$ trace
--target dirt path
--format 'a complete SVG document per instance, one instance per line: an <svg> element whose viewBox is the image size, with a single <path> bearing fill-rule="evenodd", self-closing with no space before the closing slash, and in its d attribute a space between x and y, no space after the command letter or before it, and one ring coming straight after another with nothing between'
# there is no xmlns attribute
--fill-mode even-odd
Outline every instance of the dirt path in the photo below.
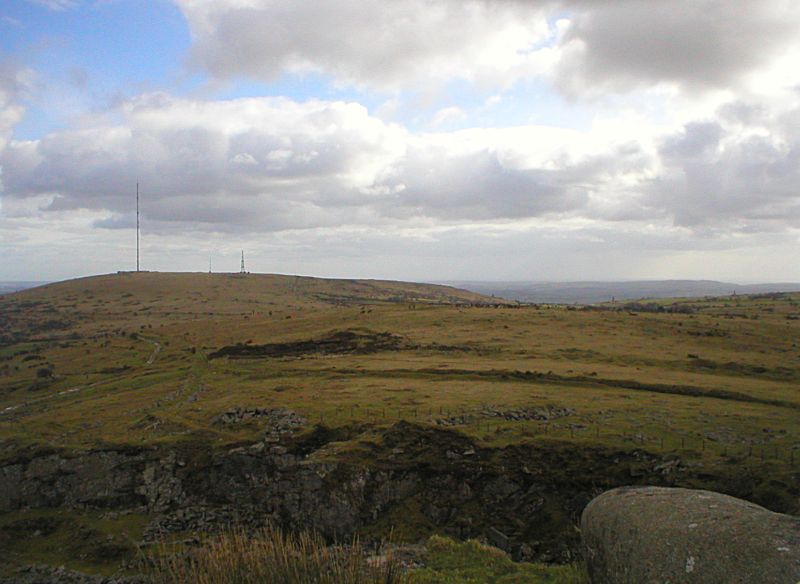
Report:
<svg viewBox="0 0 800 584"><path fill-rule="evenodd" d="M146 339L146 340L154 345L154 349L152 353L149 357L146 363L148 365L152 365L161 350L161 344L157 341Z"/></svg>

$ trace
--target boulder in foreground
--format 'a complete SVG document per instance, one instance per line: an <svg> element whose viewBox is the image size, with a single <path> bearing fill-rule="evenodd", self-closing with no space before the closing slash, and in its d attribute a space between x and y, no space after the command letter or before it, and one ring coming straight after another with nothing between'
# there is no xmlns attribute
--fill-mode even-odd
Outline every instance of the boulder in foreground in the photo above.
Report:
<svg viewBox="0 0 800 584"><path fill-rule="evenodd" d="M710 491L654 487L623 487L606 492L591 501L582 514L581 527L589 573L593 584L746 584L800 584L800 518L772 512L746 501Z"/></svg>

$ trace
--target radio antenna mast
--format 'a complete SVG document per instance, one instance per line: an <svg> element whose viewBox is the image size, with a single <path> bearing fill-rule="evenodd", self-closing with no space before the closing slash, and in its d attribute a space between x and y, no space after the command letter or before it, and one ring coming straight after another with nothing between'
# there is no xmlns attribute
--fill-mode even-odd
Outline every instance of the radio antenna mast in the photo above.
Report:
<svg viewBox="0 0 800 584"><path fill-rule="evenodd" d="M244 255L244 251L242 249L241 253L241 257L240 274L246 274Z"/></svg>
<svg viewBox="0 0 800 584"><path fill-rule="evenodd" d="M137 180L136 187L136 271L139 272L140 270L140 245L139 212L139 184Z"/></svg>

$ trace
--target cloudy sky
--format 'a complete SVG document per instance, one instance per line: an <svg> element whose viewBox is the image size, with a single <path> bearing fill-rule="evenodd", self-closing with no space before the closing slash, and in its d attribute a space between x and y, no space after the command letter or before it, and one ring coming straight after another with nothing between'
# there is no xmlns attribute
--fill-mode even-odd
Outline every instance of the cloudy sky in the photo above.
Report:
<svg viewBox="0 0 800 584"><path fill-rule="evenodd" d="M800 4L792 0L88 0L3 0L0 10L0 280L50 280L135 268L135 191L140 182L144 269L235 272L244 247L250 271L419 280L556 280L710 278L743 282L800 280Z"/></svg>

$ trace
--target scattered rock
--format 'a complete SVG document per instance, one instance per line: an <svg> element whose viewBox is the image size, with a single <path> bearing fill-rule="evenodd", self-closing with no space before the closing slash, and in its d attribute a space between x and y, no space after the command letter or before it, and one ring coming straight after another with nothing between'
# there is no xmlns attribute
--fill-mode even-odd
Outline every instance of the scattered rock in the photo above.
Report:
<svg viewBox="0 0 800 584"><path fill-rule="evenodd" d="M548 421L573 415L576 413L574 409L553 405L551 404L543 407L511 409L502 409L492 406L486 406L481 412L483 416L490 417L496 417L511 421L530 420Z"/></svg>
<svg viewBox="0 0 800 584"><path fill-rule="evenodd" d="M748 584L756 582L763 584L791 584L800 581L800 518L771 512L754 504L725 495L708 491L654 487L624 487L609 491L592 500L582 514L581 529L591 581L595 584L637 584L661 582L701 584Z"/></svg>
<svg viewBox="0 0 800 584"><path fill-rule="evenodd" d="M264 423L264 443L273 444L280 442L285 437L291 435L306 423L306 419L290 409L284 408L258 408L254 407L244 408L237 406L226 411L218 416L214 422L224 425L235 425L256 420Z"/></svg>
<svg viewBox="0 0 800 584"><path fill-rule="evenodd" d="M461 415L455 415L438 418L435 421L436 425L441 427L460 426L469 424L471 420L470 420L469 416L463 414Z"/></svg>
<svg viewBox="0 0 800 584"><path fill-rule="evenodd" d="M502 532L497 529L493 527L489 527L487 534L487 538L490 543L494 546L505 551L508 551L510 547L510 541L509 537Z"/></svg>

